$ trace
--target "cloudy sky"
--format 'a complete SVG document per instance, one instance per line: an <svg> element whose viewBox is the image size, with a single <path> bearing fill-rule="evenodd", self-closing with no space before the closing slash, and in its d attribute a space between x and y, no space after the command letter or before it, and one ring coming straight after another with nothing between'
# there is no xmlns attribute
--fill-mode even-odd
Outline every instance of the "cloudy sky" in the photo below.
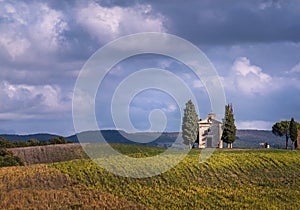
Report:
<svg viewBox="0 0 300 210"><path fill-rule="evenodd" d="M0 0L0 133L16 133L20 134L46 132L68 135L74 132L72 117L72 99L74 86L78 75L84 64L90 56L106 44L122 36L140 32L162 32L176 35L189 41L201 49L215 66L224 87L227 102L233 104L237 127L241 129L270 129L274 122L293 117L300 122L300 2L289 0L252 0L226 1L220 0L162 1L118 1L114 0L86 1L13 1ZM162 68L174 73L185 81L195 95L198 105L200 118L204 118L211 110L207 94L203 86L185 65L167 57L151 55L142 55L127 59L112 68L98 92L96 100L96 111L98 124L101 129L114 128L110 112L110 103L114 90L122 80L140 69L153 67ZM180 119L179 108L171 97L161 91L149 90L139 93L132 101L128 110L133 124L137 129L146 130L150 127L148 117L152 110L159 109L163 111L168 119L166 131L176 131L180 130Z"/></svg>

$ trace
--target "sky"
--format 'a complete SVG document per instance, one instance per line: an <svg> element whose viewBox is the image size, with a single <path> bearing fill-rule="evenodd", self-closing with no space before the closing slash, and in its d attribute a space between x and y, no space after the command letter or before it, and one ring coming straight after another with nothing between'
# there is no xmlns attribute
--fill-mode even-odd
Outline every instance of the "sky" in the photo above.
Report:
<svg viewBox="0 0 300 210"><path fill-rule="evenodd" d="M224 88L227 103L232 103L234 110L237 129L259 129L270 130L274 123L281 120L288 120L293 117L300 122L300 4L291 0L242 0L236 1L228 0L225 5L223 0L199 0L183 1L179 0L141 1L134 0L122 1L111 0L89 1L31 1L14 1L0 0L0 133L13 133L22 134L47 132L63 135L70 135L74 133L72 113L72 99L76 80L85 63L96 51L110 42L123 36L141 32L159 32L172 34L187 40L202 50L215 67ZM205 118L211 111L209 97L204 87L187 66L172 58L156 55L144 54L125 59L113 67L100 85L95 101L97 122L100 129L111 129L116 128L111 116L111 102L114 91L123 80L133 73L145 68L160 68L173 73L182 79L193 92L197 103L199 118ZM170 95L158 90L152 89L142 91L135 96L128 107L130 118L134 127L142 131L151 128L149 117L158 110L163 113L167 120L165 131L179 131L181 122L180 107Z"/></svg>

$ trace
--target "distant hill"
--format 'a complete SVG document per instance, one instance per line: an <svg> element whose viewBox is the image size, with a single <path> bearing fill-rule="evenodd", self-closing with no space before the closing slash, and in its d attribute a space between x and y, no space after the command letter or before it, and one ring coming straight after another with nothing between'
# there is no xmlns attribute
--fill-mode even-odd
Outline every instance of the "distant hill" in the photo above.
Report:
<svg viewBox="0 0 300 210"><path fill-rule="evenodd" d="M174 143L180 132L166 132L161 134L152 132L128 133L124 131L120 130L102 130L101 133L107 142L112 143L135 144L147 145L149 146L168 147ZM283 138L275 136L271 131L263 130L237 130L237 139L233 146L239 148L258 148L260 147L259 143L268 143L273 148L284 148L285 142ZM13 141L27 141L31 139L44 140L48 140L54 137L57 137L57 135L51 134L39 134L23 135L5 134L0 135L0 136L6 139ZM99 131L85 131L87 132L82 132L76 135L67 136L65 140L71 141L75 143L79 143L77 135L88 141L86 142L100 142L97 138L99 135Z"/></svg>
<svg viewBox="0 0 300 210"><path fill-rule="evenodd" d="M152 146L167 147L171 145L175 141L178 136L179 132L167 132L160 134L161 133L152 132L130 133L126 133L125 131L111 130L105 130L101 131L101 133L104 138L106 142L112 143L133 144L138 144ZM103 140L99 139L99 131L85 131L87 132L82 132L76 135L71 135L73 136L66 137L66 140L76 142L74 143L79 142L78 137L82 140L82 139L86 140L87 144L89 142L100 142Z"/></svg>
<svg viewBox="0 0 300 210"><path fill-rule="evenodd" d="M245 148L258 148L260 147L259 143L267 143L269 144L271 148L285 148L285 142L284 138L276 136L271 132L273 131L265 130L237 130L237 135L236 133L237 138L235 144L234 142L234 147Z"/></svg>

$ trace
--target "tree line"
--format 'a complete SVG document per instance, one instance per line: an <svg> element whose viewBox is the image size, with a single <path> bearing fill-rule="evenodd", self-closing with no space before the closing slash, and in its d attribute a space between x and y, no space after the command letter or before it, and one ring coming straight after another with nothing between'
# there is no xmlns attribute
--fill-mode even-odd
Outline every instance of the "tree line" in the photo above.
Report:
<svg viewBox="0 0 300 210"><path fill-rule="evenodd" d="M27 141L11 141L6 139L2 137L0 137L0 148L14 148L21 147L38 146L42 146L56 144L61 144L74 143L71 141L67 141L64 137L60 136L56 137L54 137L49 140L50 141L42 140L40 141L36 139L31 139Z"/></svg>
<svg viewBox="0 0 300 210"><path fill-rule="evenodd" d="M300 124L293 119L295 118L291 118L290 122L286 120L275 123L272 127L272 130L273 134L274 134L281 137L284 136L285 138L285 149L288 149L289 138L292 142L292 149L297 148L298 146L297 144L298 130L300 130Z"/></svg>

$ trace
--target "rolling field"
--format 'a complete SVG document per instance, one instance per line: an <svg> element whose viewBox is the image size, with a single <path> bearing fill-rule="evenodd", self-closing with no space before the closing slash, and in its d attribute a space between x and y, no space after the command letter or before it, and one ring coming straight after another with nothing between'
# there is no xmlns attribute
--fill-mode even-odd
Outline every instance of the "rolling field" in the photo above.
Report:
<svg viewBox="0 0 300 210"><path fill-rule="evenodd" d="M120 208L129 209L150 209L148 208L136 203L127 201L126 199L119 198L111 194L87 187L72 179L67 175L53 168L51 168L45 165L33 165L35 166L12 167L0 168L0 209L122 209Z"/></svg>
<svg viewBox="0 0 300 210"><path fill-rule="evenodd" d="M161 209L244 209L300 209L300 151L266 150L224 150L216 151L206 163L199 163L199 150L194 150L176 167L158 176L142 179L129 178L117 176L99 167L92 161L88 159L76 160L45 165L36 165L21 167L0 168L0 209L17 206L22 207L58 208L69 209L111 208L140 209L144 208ZM120 152L136 157L152 156L164 150L152 147L146 147L127 145L114 145Z"/></svg>

